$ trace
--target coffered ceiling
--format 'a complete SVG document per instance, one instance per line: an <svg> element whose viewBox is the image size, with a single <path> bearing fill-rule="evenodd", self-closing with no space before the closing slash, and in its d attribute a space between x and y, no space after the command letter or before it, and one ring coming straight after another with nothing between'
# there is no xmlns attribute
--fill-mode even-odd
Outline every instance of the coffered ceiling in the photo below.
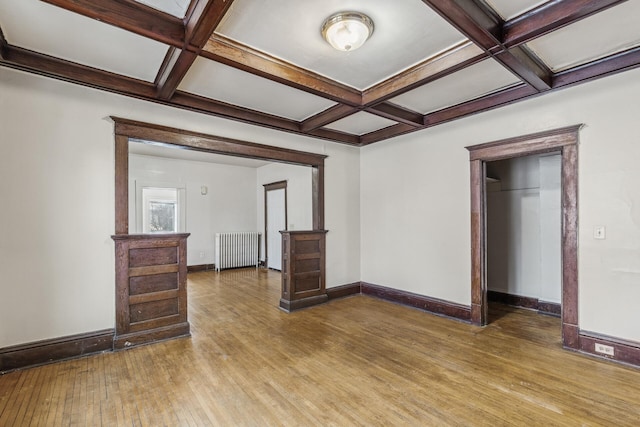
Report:
<svg viewBox="0 0 640 427"><path fill-rule="evenodd" d="M640 66L640 0L392 0L0 0L0 65L15 68L116 93L279 130L360 146L372 143ZM363 48L349 52L336 51L320 36L322 21L338 11L364 12L374 21L375 31Z"/></svg>

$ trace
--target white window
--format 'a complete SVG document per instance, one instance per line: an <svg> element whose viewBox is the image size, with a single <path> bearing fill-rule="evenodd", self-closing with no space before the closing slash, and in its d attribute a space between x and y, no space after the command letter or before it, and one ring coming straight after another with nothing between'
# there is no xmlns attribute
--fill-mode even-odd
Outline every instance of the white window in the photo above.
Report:
<svg viewBox="0 0 640 427"><path fill-rule="evenodd" d="M147 233L160 233L185 232L185 208L184 195L185 191L184 187L173 186L145 185L136 182L136 227L138 232Z"/></svg>

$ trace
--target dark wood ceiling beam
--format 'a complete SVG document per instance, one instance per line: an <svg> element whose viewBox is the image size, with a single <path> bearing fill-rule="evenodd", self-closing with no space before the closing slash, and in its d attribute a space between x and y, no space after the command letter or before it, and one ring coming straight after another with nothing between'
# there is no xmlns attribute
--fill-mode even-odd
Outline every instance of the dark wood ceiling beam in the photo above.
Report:
<svg viewBox="0 0 640 427"><path fill-rule="evenodd" d="M360 142L361 146L367 145L404 134L409 133L415 131L419 129L411 125L400 123L395 125L362 135L360 138Z"/></svg>
<svg viewBox="0 0 640 427"><path fill-rule="evenodd" d="M309 71L222 36L214 34L207 42L201 53L202 56L249 73L328 99L357 107L361 104L362 96L359 91L345 85L338 84L331 80L318 74Z"/></svg>
<svg viewBox="0 0 640 427"><path fill-rule="evenodd" d="M453 73L487 58L487 54L471 42L465 41L465 42L419 64L395 76L364 91L362 97L362 104L366 106L383 101L387 100L416 88L429 82Z"/></svg>
<svg viewBox="0 0 640 427"><path fill-rule="evenodd" d="M6 57L8 50L8 44L5 38L1 28L0 29L0 59L4 59Z"/></svg>
<svg viewBox="0 0 640 427"><path fill-rule="evenodd" d="M325 139L331 141L344 143L346 144L360 146L360 136L346 133L331 129L325 128L321 128L319 129L315 129L307 132L308 136Z"/></svg>
<svg viewBox="0 0 640 427"><path fill-rule="evenodd" d="M348 116L360 110L354 107L342 104L337 104L301 122L300 129L305 132L319 128Z"/></svg>
<svg viewBox="0 0 640 427"><path fill-rule="evenodd" d="M505 47L510 48L529 41L545 34L549 32L578 21L608 8L627 1L628 0L601 0L597 1L589 0L558 0L543 4L520 16L505 23L503 27L503 43Z"/></svg>
<svg viewBox="0 0 640 427"><path fill-rule="evenodd" d="M628 70L640 67L640 47L635 47L583 65L558 73L554 77L554 88L561 88L619 73Z"/></svg>
<svg viewBox="0 0 640 427"><path fill-rule="evenodd" d="M177 92L171 101L165 101L157 99L155 86L151 83L108 72L13 46L7 45L5 56L0 61L0 66L5 66L64 81L157 103L194 111L279 130L304 135L309 135L299 130L299 122L239 107L185 93ZM319 133L316 137L322 138L353 145L359 144L359 138L355 138L349 135L336 133Z"/></svg>
<svg viewBox="0 0 640 427"><path fill-rule="evenodd" d="M516 74L520 78L539 91L545 91L550 89L552 84L552 73L547 67L535 59L521 47L515 47L507 51L504 51L495 55L495 59Z"/></svg>
<svg viewBox="0 0 640 427"><path fill-rule="evenodd" d="M155 94L155 88L151 83L119 75L57 58L20 48L8 45L5 56L0 62L3 65L37 74L108 91L144 99L153 98Z"/></svg>
<svg viewBox="0 0 640 427"><path fill-rule="evenodd" d="M168 14L156 10L148 6L133 1L111 0L41 0L45 2L85 16L94 19L98 20L154 40L177 47L183 47L185 39L185 30L183 21Z"/></svg>
<svg viewBox="0 0 640 427"><path fill-rule="evenodd" d="M497 17L490 13L473 0L422 0L446 20L473 41L484 49L505 67L510 70L522 80L539 91L545 91L551 89L551 72L522 49L506 49L502 42L502 23Z"/></svg>
<svg viewBox="0 0 640 427"><path fill-rule="evenodd" d="M300 131L299 122L273 115L245 108L180 91L176 91L171 100L171 104L185 108L190 110L214 115L250 124L287 132L308 135L308 133ZM334 133L318 133L316 136L338 142L349 144L358 144L360 140L356 141L350 134Z"/></svg>
<svg viewBox="0 0 640 427"><path fill-rule="evenodd" d="M454 106L428 114L424 118L424 123L425 127L430 127L474 114L490 110L502 106L507 105L516 101L538 94L536 90L527 85L520 85L508 89Z"/></svg>
<svg viewBox="0 0 640 427"><path fill-rule="evenodd" d="M361 144L366 145L422 129L430 127L450 121L468 116L512 103L539 94L535 89L527 85L522 84L490 95L425 115L423 119L423 126L418 128L405 124L400 124L366 134L361 137Z"/></svg>
<svg viewBox="0 0 640 427"><path fill-rule="evenodd" d="M233 0L217 1L219 0L193 0L193 7L190 14L185 20L185 48L178 56L173 66L164 68L161 68L156 78L157 86L157 95L160 99L169 100L177 89L186 74L195 61L199 53L226 13L233 3Z"/></svg>
<svg viewBox="0 0 640 427"><path fill-rule="evenodd" d="M467 37L489 52L502 49L498 41L501 39L501 24L497 18L491 15L477 3L472 0L422 0L424 2Z"/></svg>
<svg viewBox="0 0 640 427"><path fill-rule="evenodd" d="M380 103L365 109L366 112L382 117L415 127L419 127L423 125L423 115L417 112L389 103Z"/></svg>

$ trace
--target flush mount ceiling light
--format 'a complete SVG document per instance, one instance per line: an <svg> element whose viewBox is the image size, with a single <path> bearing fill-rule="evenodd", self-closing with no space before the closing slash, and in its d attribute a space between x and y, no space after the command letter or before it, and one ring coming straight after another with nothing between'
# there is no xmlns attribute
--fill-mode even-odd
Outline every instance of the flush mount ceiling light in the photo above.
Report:
<svg viewBox="0 0 640 427"><path fill-rule="evenodd" d="M373 32L374 28L373 21L367 16L358 12L341 12L331 16L324 21L321 32L325 40L334 48L341 51L352 51L357 49L363 45Z"/></svg>

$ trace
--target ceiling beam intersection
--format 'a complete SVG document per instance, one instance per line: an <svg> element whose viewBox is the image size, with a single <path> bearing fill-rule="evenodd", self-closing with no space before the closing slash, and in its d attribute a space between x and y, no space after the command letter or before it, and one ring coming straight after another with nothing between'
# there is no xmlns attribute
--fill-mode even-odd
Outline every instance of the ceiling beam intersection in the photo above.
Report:
<svg viewBox="0 0 640 427"><path fill-rule="evenodd" d="M167 100L171 98L211 35L233 3L233 0L220 1L216 0L193 0L194 4L189 15L185 20L184 25L185 36L183 50L178 54L172 52L172 57L177 56L172 66L165 66L171 62L167 62L168 54L156 78L157 90L157 95L160 99Z"/></svg>
<svg viewBox="0 0 640 427"><path fill-rule="evenodd" d="M503 24L501 20L472 0L422 0L431 8L470 39L483 49L496 60L526 83L540 91L545 91L551 89L552 76L551 71L523 49L513 50L507 49L502 42Z"/></svg>

